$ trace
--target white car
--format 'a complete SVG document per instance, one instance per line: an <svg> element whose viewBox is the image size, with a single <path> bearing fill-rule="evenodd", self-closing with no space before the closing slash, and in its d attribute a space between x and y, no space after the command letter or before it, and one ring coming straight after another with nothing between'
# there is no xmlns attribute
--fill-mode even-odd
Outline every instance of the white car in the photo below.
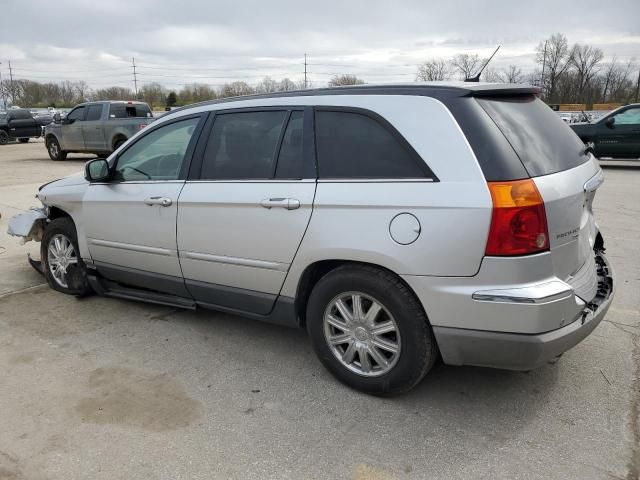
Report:
<svg viewBox="0 0 640 480"><path fill-rule="evenodd" d="M203 103L170 112L133 137L107 159L90 160L83 173L43 185L37 195L44 207L12 219L9 233L42 242L42 269L52 289L75 295L97 294L189 308L206 308L236 313L271 322L306 328L320 360L338 379L355 388L375 395L405 392L422 380L440 354L444 363L528 370L556 358L588 335L603 318L613 297L613 274L604 255L604 242L593 217L592 202L604 177L598 163L567 125L539 99L533 86L467 84L352 87L291 92Z"/></svg>

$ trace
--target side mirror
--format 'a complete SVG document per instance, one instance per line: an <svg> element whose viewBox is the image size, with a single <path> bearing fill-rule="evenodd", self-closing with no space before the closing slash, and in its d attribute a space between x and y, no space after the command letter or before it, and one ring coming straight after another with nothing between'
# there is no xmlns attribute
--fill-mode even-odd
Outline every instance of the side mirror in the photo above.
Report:
<svg viewBox="0 0 640 480"><path fill-rule="evenodd" d="M53 116L53 122L57 124L60 124L61 122L61 118L60 113L55 113Z"/></svg>
<svg viewBox="0 0 640 480"><path fill-rule="evenodd" d="M108 180L110 176L109 165L106 159L100 158L92 160L85 164L85 179L90 182L99 182Z"/></svg>
<svg viewBox="0 0 640 480"><path fill-rule="evenodd" d="M615 123L615 117L610 117L605 121L605 125L609 128L612 128Z"/></svg>

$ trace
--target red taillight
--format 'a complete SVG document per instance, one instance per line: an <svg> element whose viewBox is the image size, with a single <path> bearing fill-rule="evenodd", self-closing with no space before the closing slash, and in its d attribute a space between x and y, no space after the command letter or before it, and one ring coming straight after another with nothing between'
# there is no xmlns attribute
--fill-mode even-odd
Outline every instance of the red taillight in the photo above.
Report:
<svg viewBox="0 0 640 480"><path fill-rule="evenodd" d="M146 124L139 124L139 129L142 129L146 127Z"/></svg>
<svg viewBox="0 0 640 480"><path fill-rule="evenodd" d="M510 256L531 254L549 249L548 231L544 203L533 181L533 179L508 182L488 182L493 204L492 218L485 254L493 256Z"/></svg>

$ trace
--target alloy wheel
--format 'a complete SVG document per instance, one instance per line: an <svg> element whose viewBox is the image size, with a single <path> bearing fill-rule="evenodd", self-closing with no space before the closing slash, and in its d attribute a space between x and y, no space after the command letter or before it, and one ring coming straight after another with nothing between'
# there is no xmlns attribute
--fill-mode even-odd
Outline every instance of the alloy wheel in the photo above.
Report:
<svg viewBox="0 0 640 480"><path fill-rule="evenodd" d="M65 235L57 234L50 239L47 251L48 257L48 265L55 282L60 286L64 288L68 288L67 277L68 270L70 266L78 263L78 257L72 242Z"/></svg>

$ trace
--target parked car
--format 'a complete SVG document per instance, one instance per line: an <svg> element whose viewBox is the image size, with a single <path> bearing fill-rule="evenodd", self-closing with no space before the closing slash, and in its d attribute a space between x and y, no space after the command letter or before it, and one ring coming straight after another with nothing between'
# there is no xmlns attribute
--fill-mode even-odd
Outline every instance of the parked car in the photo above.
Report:
<svg viewBox="0 0 640 480"><path fill-rule="evenodd" d="M5 145L11 140L16 139L21 143L27 143L30 138L38 138L42 136L42 128L46 123L45 119L34 118L30 111L26 109L10 109L0 115L0 145Z"/></svg>
<svg viewBox="0 0 640 480"><path fill-rule="evenodd" d="M116 150L138 131L146 126L154 120L151 110L146 103L130 101L101 101L80 104L72 109L64 118L58 114L54 115L54 122L45 128L45 141L47 150L52 160L65 160L68 153L92 153L100 155L107 155Z"/></svg>
<svg viewBox="0 0 640 480"><path fill-rule="evenodd" d="M573 130L585 144L592 144L596 157L627 158L640 158L640 104L631 104L617 109L593 122L577 123L570 125Z"/></svg>
<svg viewBox="0 0 640 480"><path fill-rule="evenodd" d="M538 90L527 86L468 84L466 85L363 86L281 93L205 103L173 111L139 133L107 159L88 161L85 172L43 185L37 194L44 207L11 219L10 234L41 241L42 269L51 288L72 295L96 294L182 307L222 310L280 324L306 327L319 359L338 379L357 389L377 395L409 391L428 372L439 354L445 363L528 370L551 361L589 335L605 315L613 297L614 281L592 210L593 198L604 177L600 165L559 117L536 97Z"/></svg>

